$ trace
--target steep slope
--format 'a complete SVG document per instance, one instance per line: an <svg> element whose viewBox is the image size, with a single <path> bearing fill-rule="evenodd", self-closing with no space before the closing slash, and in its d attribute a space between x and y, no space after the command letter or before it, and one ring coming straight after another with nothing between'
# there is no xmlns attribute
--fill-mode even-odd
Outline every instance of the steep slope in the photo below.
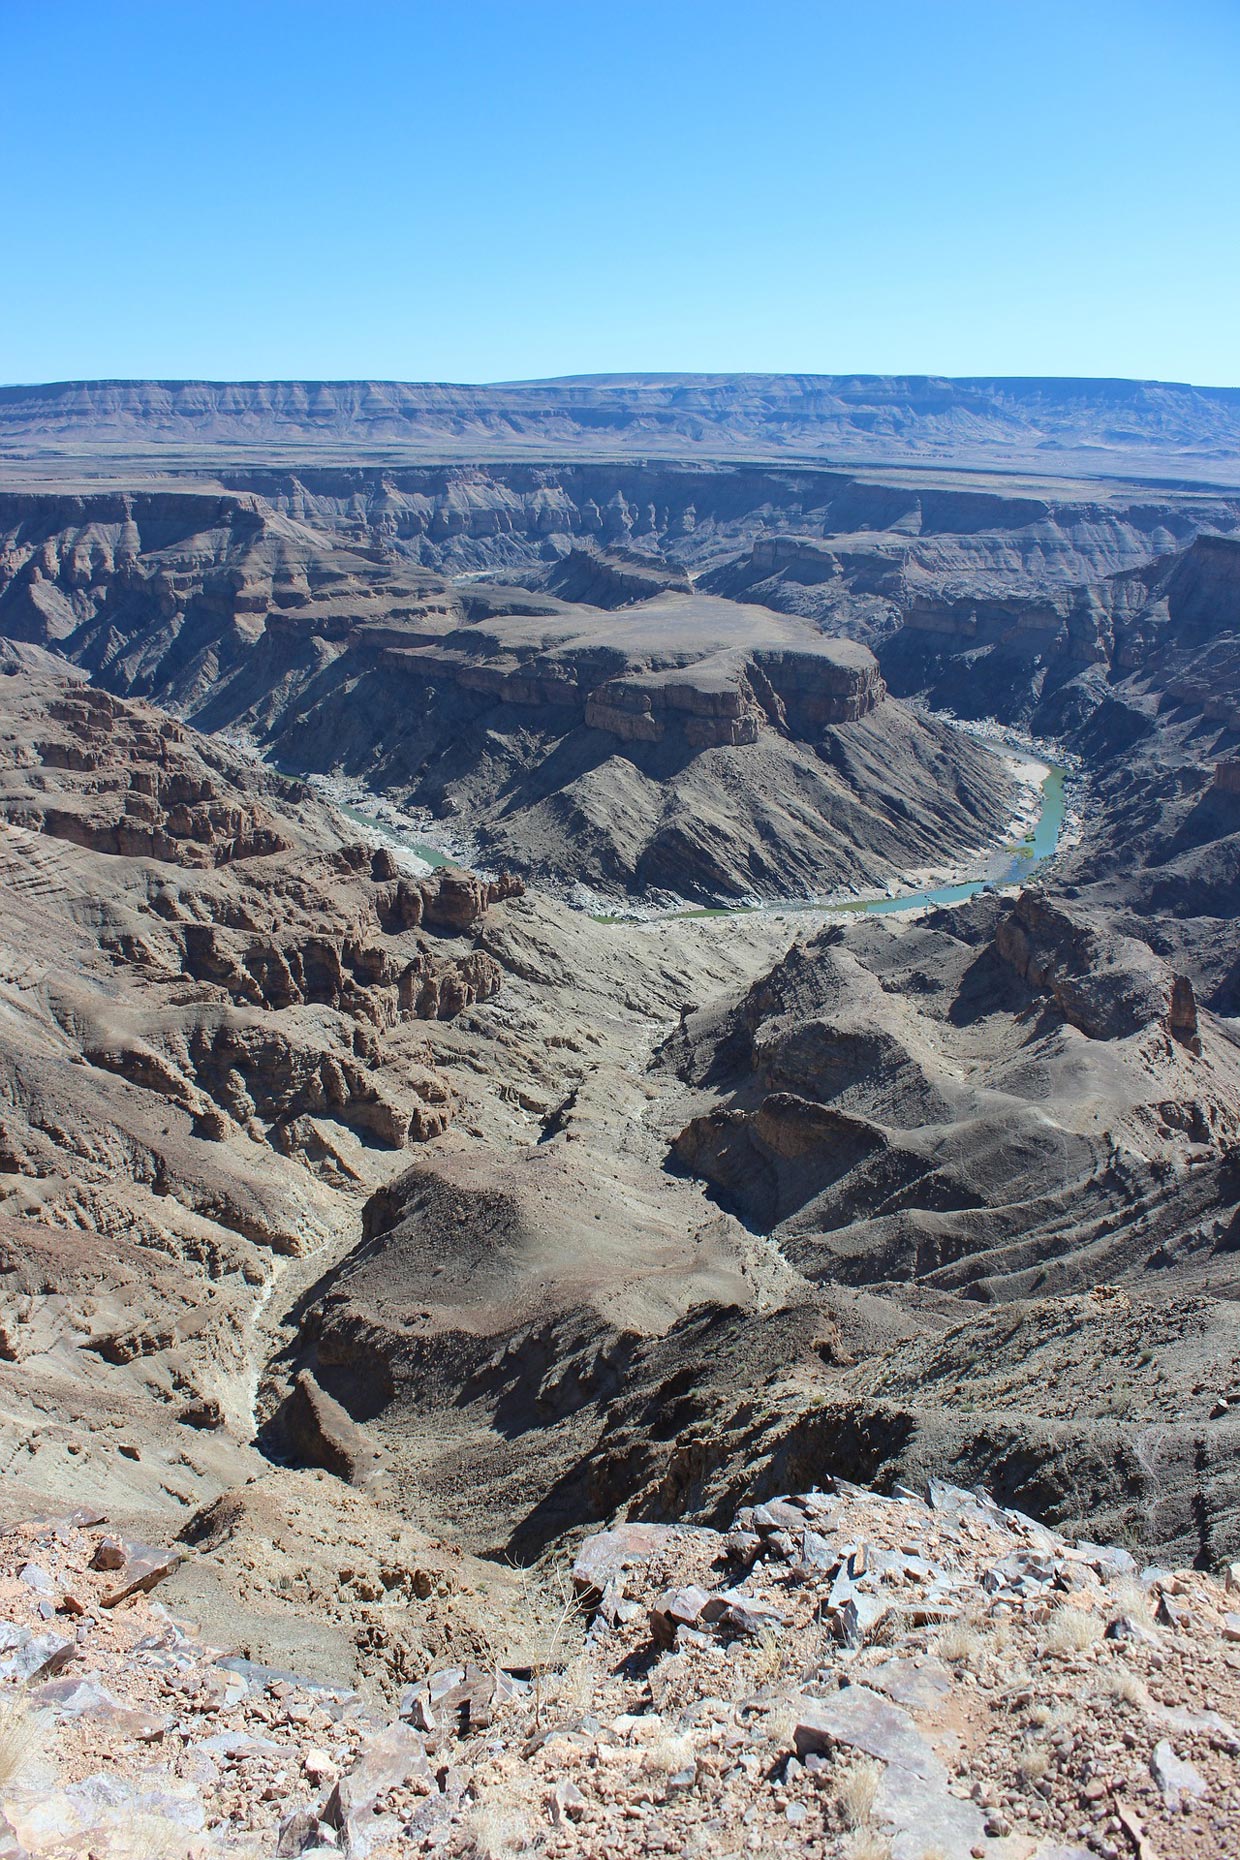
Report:
<svg viewBox="0 0 1240 1860"><path fill-rule="evenodd" d="M214 497L151 493L0 500L9 533L0 566L0 626L9 636L58 648L111 690L164 700L206 728L242 727L291 769L349 773L466 828L482 858L602 892L714 900L810 893L845 884L884 885L898 869L951 863L1000 837L1013 812L1008 777L976 746L888 701L870 651L762 609L688 593L686 577L644 572L614 556L595 568L584 558L566 573L604 576L603 599L627 596L613 611L489 584L452 586L373 547L344 546L245 494Z"/></svg>
<svg viewBox="0 0 1240 1860"><path fill-rule="evenodd" d="M899 628L882 643L882 661L893 688L902 694L923 693L930 701L972 716L995 715L1049 732L1076 728L1111 691L1126 686L1177 704L1194 703L1211 719L1225 722L1237 707L1235 639L1240 599L1240 536L1205 533L1183 548L1122 572L1060 589L1012 589L1004 593L931 593L907 588Z"/></svg>
<svg viewBox="0 0 1240 1860"><path fill-rule="evenodd" d="M271 1366L272 1441L283 1439L291 1377L308 1368L384 1448L400 1506L440 1522L453 1511L473 1546L531 1556L582 1516L717 1519L736 1501L827 1475L886 1480L956 1471L1074 1528L1098 1525L1174 1557L1212 1562L1232 1551L1240 1524L1232 1393L1240 1388L1235 1249L1240 1058L1228 1032L1146 946L1028 892L1015 907L991 898L918 924L879 918L804 936L749 988L682 1009L649 1066L606 1067L548 1116L529 1145L486 1155L452 1137L368 1204L361 1244L306 1294L291 1351ZM501 944L534 1004L548 983L548 962L513 916Z"/></svg>
<svg viewBox="0 0 1240 1860"><path fill-rule="evenodd" d="M214 729L252 711L266 715L287 685L298 688L314 676L336 640L370 623L427 614L440 624L460 611L438 578L395 566L373 548L348 549L275 511L248 493L117 492L78 497L0 496L0 628L8 637L56 649L115 691L170 703Z"/></svg>
<svg viewBox="0 0 1240 1860"><path fill-rule="evenodd" d="M1146 566L1063 592L913 602L898 629L879 648L880 663L895 689L976 716L996 715L1069 743L1089 770L1090 800L1081 846L1060 867L1060 876L1120 915L1124 930L1187 967L1204 999L1229 1014L1240 1000L1232 924L1240 899L1240 539L1202 534L1187 548Z"/></svg>
<svg viewBox="0 0 1240 1860"><path fill-rule="evenodd" d="M6 904L0 929L0 1222L3 1226L3 1382L8 1476L50 1498L71 1477L88 1477L106 1503L181 1504L251 1471L254 1326L277 1279L296 1260L346 1239L366 1194L402 1166L403 1153L449 1125L457 1097L427 1048L428 1029L500 990L505 972L474 940L498 888L450 871L421 879L354 839L314 797L148 708L90 688L74 670L34 648L4 646L0 666L5 702L0 745L0 847ZM187 1457L184 1424L206 1430L204 1453Z"/></svg>
<svg viewBox="0 0 1240 1860"><path fill-rule="evenodd" d="M720 1402L698 1441L745 1433L751 1454L775 1452L786 1479L790 1456L809 1452L866 1477L948 1462L1040 1507L1190 1544L1208 1559L1234 1539L1240 1498L1227 1400L1240 1371L1236 1273L1238 1056L1230 1030L1194 1007L1191 990L1142 944L1027 891L1013 908L989 898L900 931L873 919L804 942L732 1007L689 1016L664 1055L706 1098L675 1138L675 1156L812 1281L896 1301L914 1321L905 1335L862 1350L818 1406L805 1393L771 1415L766 1446ZM622 1424L615 1417L612 1451L625 1464ZM716 1482L732 1454L715 1448Z"/></svg>
<svg viewBox="0 0 1240 1860"><path fill-rule="evenodd" d="M346 543L386 546L432 569L473 571L496 568L542 573L574 544L637 551L664 567L663 557L701 576L735 566L736 586L711 586L711 591L755 598L747 589L779 572L761 553L834 537L857 558L873 553L871 576L905 562L927 588L961 583L1005 589L1024 577L1051 584L1092 578L1132 566L1187 543L1200 528L1234 528L1240 520L1237 494L1200 489L956 471L843 471L794 464L760 466L634 460L584 463L569 458L552 464L299 467L296 472L258 467L220 471L221 483L260 496L282 515Z"/></svg>
<svg viewBox="0 0 1240 1860"><path fill-rule="evenodd" d="M672 593L607 614L578 607L549 617L479 620L429 643L387 647L373 665L349 652L286 713L271 738L279 758L299 769L342 769L465 826L479 855L560 885L574 879L603 894L715 900L811 893L845 885L885 885L895 869L941 864L1001 837L1012 811L1013 791L1001 764L967 740L888 701L869 650L731 603Z"/></svg>

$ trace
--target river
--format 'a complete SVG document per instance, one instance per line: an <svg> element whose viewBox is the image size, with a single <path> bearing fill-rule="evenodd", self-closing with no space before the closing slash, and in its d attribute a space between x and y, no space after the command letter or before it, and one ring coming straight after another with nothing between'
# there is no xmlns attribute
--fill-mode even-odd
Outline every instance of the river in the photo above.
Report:
<svg viewBox="0 0 1240 1860"><path fill-rule="evenodd" d="M1024 884L1057 853L1066 818L1068 770L1031 747L1029 752L1048 770L1041 784L1041 805L1036 824L1022 841L998 848L982 862L982 869L973 877L937 887L904 891L870 899L784 899L732 906L701 907L660 914L686 917L729 916L753 910L889 913L962 903L986 888ZM382 819L343 800L324 783L321 788L339 812L434 868L455 862L442 849L425 844ZM621 911L597 913L596 922L644 921L649 913Z"/></svg>

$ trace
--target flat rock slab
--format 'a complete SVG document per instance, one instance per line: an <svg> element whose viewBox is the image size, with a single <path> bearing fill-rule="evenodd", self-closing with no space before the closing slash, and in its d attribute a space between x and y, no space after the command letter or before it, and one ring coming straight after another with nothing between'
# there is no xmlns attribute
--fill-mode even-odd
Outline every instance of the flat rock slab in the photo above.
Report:
<svg viewBox="0 0 1240 1860"><path fill-rule="evenodd" d="M949 1669L937 1659L928 1658L921 1662L908 1658L893 1658L866 1672L866 1681L870 1688L886 1696L896 1705L911 1711L935 1712L940 1710L952 1691L954 1682Z"/></svg>
<svg viewBox="0 0 1240 1860"><path fill-rule="evenodd" d="M1161 1740L1155 1747L1150 1764L1151 1774L1166 1803L1173 1809L1178 1808L1183 1797L1204 1797L1207 1793L1207 1784L1191 1763L1179 1758L1167 1740Z"/></svg>
<svg viewBox="0 0 1240 1860"><path fill-rule="evenodd" d="M228 1731L208 1736L200 1741L197 1748L215 1757L221 1757L232 1763L240 1762L252 1756L287 1753L291 1751L291 1746L260 1736L238 1731Z"/></svg>
<svg viewBox="0 0 1240 1860"><path fill-rule="evenodd" d="M946 1860L965 1860L977 1849L997 1855L1005 1850L1002 1845L984 1841L984 1814L976 1804L950 1794L944 1778L927 1779L894 1762L887 1765L875 1799L874 1818L880 1827L891 1831L891 1860L923 1860L926 1854L939 1853Z"/></svg>
<svg viewBox="0 0 1240 1860"><path fill-rule="evenodd" d="M940 1852L946 1860L965 1860L977 1850L997 1856L1005 1851L1002 1844L985 1840L983 1812L976 1804L950 1794L947 1769L905 1711L867 1686L844 1687L833 1699L805 1702L794 1733L798 1755L840 1748L860 1751L886 1765L875 1801L874 1818L891 1836L891 1860L920 1860L928 1852ZM933 1668L925 1681L935 1697ZM891 1662L890 1667L911 1667L911 1662Z"/></svg>
<svg viewBox="0 0 1240 1860"><path fill-rule="evenodd" d="M398 1722L378 1731L369 1739L353 1768L337 1783L325 1813L325 1818L344 1828L349 1818L370 1810L377 1799L392 1790L419 1780L431 1785L432 1773L422 1738L408 1726Z"/></svg>
<svg viewBox="0 0 1240 1860"><path fill-rule="evenodd" d="M111 1860L147 1860L158 1835L152 1824L166 1824L170 1847L175 1838L204 1831L207 1815L198 1791L189 1784L164 1776L147 1788L118 1776L93 1775L58 1790L44 1787L11 1788L0 1797L0 1807L22 1846L35 1854L49 1848L85 1854L94 1844L106 1849Z"/></svg>
<svg viewBox="0 0 1240 1860"><path fill-rule="evenodd" d="M572 1579L579 1593L600 1599L608 1583L616 1579L625 1569L658 1553L689 1534L685 1527L642 1523L624 1523L594 1534L584 1541L573 1566Z"/></svg>
<svg viewBox="0 0 1240 1860"><path fill-rule="evenodd" d="M76 1650L75 1642L54 1633L34 1634L24 1626L0 1622L0 1679L28 1682L52 1677L72 1659Z"/></svg>
<svg viewBox="0 0 1240 1860"><path fill-rule="evenodd" d="M102 1723L118 1733L148 1741L161 1735L168 1729L172 1721L167 1715L128 1708L92 1674L79 1678L54 1679L32 1688L29 1695L32 1703L39 1707L50 1709L57 1718L84 1718Z"/></svg>
<svg viewBox="0 0 1240 1860"><path fill-rule="evenodd" d="M928 1781L945 1783L946 1768L906 1712L866 1686L849 1686L829 1700L804 1700L793 1735L798 1756L829 1751L836 1746L858 1750Z"/></svg>
<svg viewBox="0 0 1240 1860"><path fill-rule="evenodd" d="M121 1573L117 1587L102 1598L104 1608L112 1608L134 1595L151 1591L185 1560L185 1552L178 1550L162 1550L143 1545L134 1545Z"/></svg>
<svg viewBox="0 0 1240 1860"><path fill-rule="evenodd" d="M298 1688L310 1694L320 1694L340 1703L357 1699L357 1692L349 1686L335 1686L288 1669L273 1667L252 1661L239 1655L223 1655L215 1662L218 1667L241 1678L251 1691L262 1691L274 1683L281 1682Z"/></svg>

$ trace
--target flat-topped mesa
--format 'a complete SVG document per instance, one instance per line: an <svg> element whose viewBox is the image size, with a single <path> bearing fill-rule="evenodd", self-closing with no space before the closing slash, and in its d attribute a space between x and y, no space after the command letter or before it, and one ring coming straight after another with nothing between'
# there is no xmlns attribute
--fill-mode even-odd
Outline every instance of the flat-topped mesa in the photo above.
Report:
<svg viewBox="0 0 1240 1860"><path fill-rule="evenodd" d="M764 728L804 741L817 742L824 728L865 717L887 694L877 662L868 648L850 641L826 638L797 622L778 621L737 604L672 593L605 618L583 612L519 619L511 617L455 630L436 643L389 649L380 656L396 675L523 708L550 709L557 733L581 725L606 732L624 742L680 742L691 750L755 743Z"/></svg>
<svg viewBox="0 0 1240 1860"><path fill-rule="evenodd" d="M826 726L857 720L873 709L886 693L877 664L869 650L845 641L824 641L799 648L718 654L687 667L629 674L596 689L586 701L585 723L627 740L659 741L679 730L692 748L755 743L762 728L774 728L799 739L813 741Z"/></svg>

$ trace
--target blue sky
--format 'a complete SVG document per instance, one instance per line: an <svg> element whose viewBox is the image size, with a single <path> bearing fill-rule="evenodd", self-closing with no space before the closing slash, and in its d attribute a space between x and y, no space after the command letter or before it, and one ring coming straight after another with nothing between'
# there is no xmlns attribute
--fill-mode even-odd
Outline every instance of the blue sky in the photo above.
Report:
<svg viewBox="0 0 1240 1860"><path fill-rule="evenodd" d="M4 67L0 151L6 213L0 277L0 381L102 376L369 377L479 381L607 371L777 371L1132 375L1240 385L1240 0L931 0L862 4L700 0L396 4L213 0L0 0Z"/></svg>

